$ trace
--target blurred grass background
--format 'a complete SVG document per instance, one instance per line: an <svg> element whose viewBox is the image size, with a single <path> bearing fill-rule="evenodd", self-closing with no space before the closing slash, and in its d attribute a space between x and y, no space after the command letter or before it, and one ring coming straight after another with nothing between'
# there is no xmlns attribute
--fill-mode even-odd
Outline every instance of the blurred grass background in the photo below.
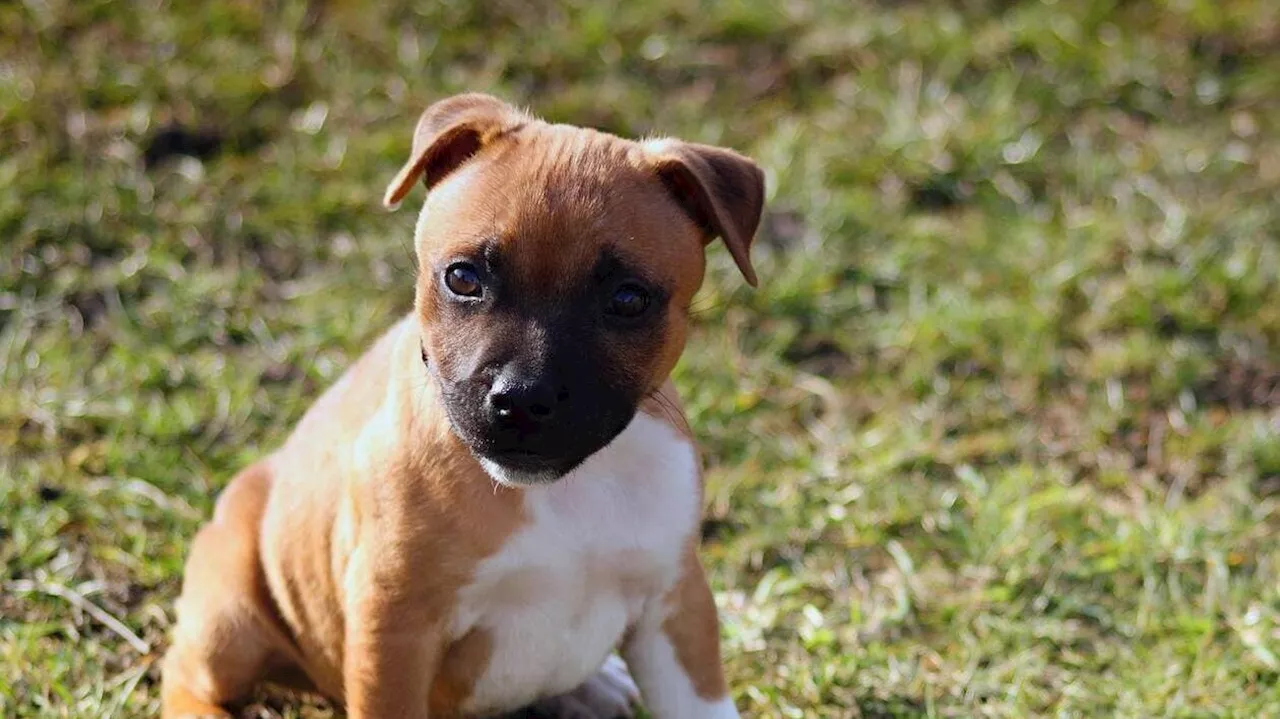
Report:
<svg viewBox="0 0 1280 719"><path fill-rule="evenodd" d="M307 406L412 299L411 212L383 213L379 195L407 151L414 118L427 103L463 89L496 92L553 120L730 145L756 157L769 172L769 209L756 247L763 288L749 292L717 244L694 339L676 374L711 470L705 556L723 609L727 668L741 709L753 717L1280 716L1280 14L1271 0L910 1L386 2L207 2L30 0L0 5L0 716L16 717L152 716L157 704L157 668L187 542L231 473L276 445ZM244 716L330 716L268 697Z"/></svg>

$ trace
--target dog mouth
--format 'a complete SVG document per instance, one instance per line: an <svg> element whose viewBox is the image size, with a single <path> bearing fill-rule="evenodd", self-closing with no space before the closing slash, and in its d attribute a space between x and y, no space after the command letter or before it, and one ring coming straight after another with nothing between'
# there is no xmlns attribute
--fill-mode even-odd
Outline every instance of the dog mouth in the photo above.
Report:
<svg viewBox="0 0 1280 719"><path fill-rule="evenodd" d="M604 449L630 424L629 420L618 431L609 433L606 437L595 438L590 443L574 447L572 452L546 452L515 442L498 444L488 438L472 441L464 440L470 451L489 475L500 484L511 486L533 486L553 483L572 473L593 456Z"/></svg>
<svg viewBox="0 0 1280 719"><path fill-rule="evenodd" d="M520 482L520 484L545 483L557 480L572 472L594 455L603 450L627 428L635 415L632 411L624 420L607 424L607 430L580 434L575 442L556 441L552 442L527 442L518 438L472 437L464 440L472 453L492 475L497 468L513 476L537 477L537 482ZM570 451L550 452L543 448L549 445Z"/></svg>
<svg viewBox="0 0 1280 719"><path fill-rule="evenodd" d="M515 487L525 487L550 484L558 481L578 466L582 460L567 460L548 457L537 453L525 450L510 450L498 452L478 452L473 447L472 452L482 467L490 477L500 484Z"/></svg>
<svg viewBox="0 0 1280 719"><path fill-rule="evenodd" d="M534 451L518 449L496 451L476 452L481 458L509 469L524 472L535 473L552 472L558 475L566 472L580 462L558 458L550 457Z"/></svg>

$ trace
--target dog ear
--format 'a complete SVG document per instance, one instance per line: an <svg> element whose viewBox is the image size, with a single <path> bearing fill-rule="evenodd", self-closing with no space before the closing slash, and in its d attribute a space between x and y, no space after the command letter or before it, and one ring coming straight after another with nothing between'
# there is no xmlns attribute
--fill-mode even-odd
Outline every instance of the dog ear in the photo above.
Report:
<svg viewBox="0 0 1280 719"><path fill-rule="evenodd" d="M652 166L671 194L703 230L708 243L718 236L722 239L746 281L753 287L757 285L757 278L750 259L750 248L762 214L765 190L763 172L753 161L728 149L670 140L659 140L645 144L652 157Z"/></svg>
<svg viewBox="0 0 1280 719"><path fill-rule="evenodd" d="M410 157L388 186L383 201L387 209L394 209L408 193L417 179L421 176L428 190L455 170L496 136L518 124L521 117L516 110L501 100L485 94L471 93L446 98L431 105L422 113L415 129Z"/></svg>

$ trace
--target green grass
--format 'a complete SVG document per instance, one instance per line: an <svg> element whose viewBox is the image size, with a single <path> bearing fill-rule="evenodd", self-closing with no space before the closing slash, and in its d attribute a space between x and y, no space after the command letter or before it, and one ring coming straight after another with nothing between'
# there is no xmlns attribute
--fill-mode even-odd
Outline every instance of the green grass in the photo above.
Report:
<svg viewBox="0 0 1280 719"><path fill-rule="evenodd" d="M377 200L406 152L415 115L430 101L463 89L495 91L550 118L636 135L655 132L738 147L768 168L770 209L756 247L762 289L745 289L722 248L714 248L695 335L676 375L710 466L707 560L722 605L727 666L740 708L754 717L1280 716L1280 52L1280 15L1269 0L858 2L843 0L569 3L479 2L145 3L54 0L0 5L0 717L152 716L157 706L157 667L188 541L231 473L278 443L311 401L412 298L411 212L384 214ZM172 125L199 136L203 160L164 156L159 132ZM138 641L127 641L101 619L114 616Z"/></svg>

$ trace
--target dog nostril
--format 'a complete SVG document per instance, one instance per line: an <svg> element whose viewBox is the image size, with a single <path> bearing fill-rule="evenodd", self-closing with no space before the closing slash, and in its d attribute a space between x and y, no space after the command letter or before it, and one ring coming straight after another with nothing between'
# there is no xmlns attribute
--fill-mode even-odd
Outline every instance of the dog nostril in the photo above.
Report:
<svg viewBox="0 0 1280 719"><path fill-rule="evenodd" d="M529 410L530 414L536 417L545 418L551 415L552 411L551 407L547 406L547 405L535 403L530 405Z"/></svg>
<svg viewBox="0 0 1280 719"><path fill-rule="evenodd" d="M490 404L499 417L507 417L512 413L513 407L513 402L507 395L501 394L496 394L490 396Z"/></svg>
<svg viewBox="0 0 1280 719"><path fill-rule="evenodd" d="M557 395L557 400L561 402L568 400L569 396L569 390L566 388L562 388Z"/></svg>

